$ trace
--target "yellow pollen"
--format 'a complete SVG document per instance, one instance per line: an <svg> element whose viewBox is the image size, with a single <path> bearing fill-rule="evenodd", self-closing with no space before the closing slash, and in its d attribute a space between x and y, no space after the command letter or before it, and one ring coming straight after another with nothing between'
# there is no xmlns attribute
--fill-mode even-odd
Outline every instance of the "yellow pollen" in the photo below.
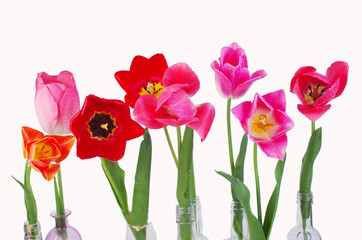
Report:
<svg viewBox="0 0 362 240"><path fill-rule="evenodd" d="M160 84L162 83L152 83L148 82L147 85L147 87L143 86L141 90L141 92L139 92L139 95L152 95L158 98L160 98L159 97L164 89L164 87Z"/></svg>
<svg viewBox="0 0 362 240"><path fill-rule="evenodd" d="M104 123L100 125L101 128L107 130L108 132L108 123Z"/></svg>
<svg viewBox="0 0 362 240"><path fill-rule="evenodd" d="M267 132L268 128L272 127L275 125L267 122L267 118L266 115L262 114L260 114L258 118L258 119L255 120L253 124L253 130L258 133L263 133Z"/></svg>

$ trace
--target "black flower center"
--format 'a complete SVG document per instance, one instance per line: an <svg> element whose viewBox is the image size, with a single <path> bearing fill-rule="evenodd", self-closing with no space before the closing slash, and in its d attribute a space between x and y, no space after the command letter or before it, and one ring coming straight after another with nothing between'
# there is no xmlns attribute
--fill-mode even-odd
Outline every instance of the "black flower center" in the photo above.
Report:
<svg viewBox="0 0 362 240"><path fill-rule="evenodd" d="M112 135L114 131L117 127L115 123L115 119L112 118L111 114L95 112L88 123L90 134L91 132L92 138L97 138L100 140L104 139L108 139L109 135Z"/></svg>

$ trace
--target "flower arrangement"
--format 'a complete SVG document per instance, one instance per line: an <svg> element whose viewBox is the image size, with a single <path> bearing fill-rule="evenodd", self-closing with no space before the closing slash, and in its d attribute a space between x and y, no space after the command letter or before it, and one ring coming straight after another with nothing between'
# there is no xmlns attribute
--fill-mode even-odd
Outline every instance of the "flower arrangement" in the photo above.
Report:
<svg viewBox="0 0 362 240"><path fill-rule="evenodd" d="M128 70L117 71L113 76L125 93L124 100L102 98L91 94L86 97L81 108L79 97L73 74L65 70L54 76L43 72L39 73L36 80L35 109L41 127L47 134L26 126L21 127L23 142L23 155L26 160L24 178L24 182L14 179L23 189L28 222L33 225L38 223L37 206L30 180L31 169L37 171L48 181L53 180L56 205L56 216L66 216L64 204L63 187L60 163L67 158L76 141L76 156L81 159L89 159L99 157L102 168L125 220L132 234L132 239L141 240L148 239L147 227L151 224L148 218L151 175L152 150L151 130L163 129L177 172L176 198L178 208L191 209L191 214L198 215L194 201L197 197L194 166L194 132L198 133L202 143L206 139L212 127L215 116L215 108L210 102L194 105L192 98L200 90L200 79L187 63L181 62L169 66L163 54L158 53L148 58L139 55L134 57ZM265 78L267 74L263 69L250 74L246 55L244 50L235 42L222 48L219 59L210 63L215 75L216 89L222 97L226 99L226 124L230 170L230 174L220 171L216 172L230 182L232 200L241 206L242 212L234 211L232 226L235 235L233 239L243 239L262 240L269 239L277 211L285 163L287 159L288 131L294 127L294 122L286 113L286 96L284 90L278 90L263 94L255 93L253 101L243 101L232 107L232 100L237 100L244 96L255 81ZM322 134L321 128L316 129L315 122L331 108L329 102L341 95L346 87L349 67L346 62L336 61L328 68L325 75L318 73L314 67L301 67L295 74L291 81L290 92L295 94L301 102L296 108L311 121L311 135L306 152L302 159L299 187L299 194L310 194L313 175L313 165L321 148ZM133 189L132 207L129 203L125 182L126 172L120 167L119 162L125 155L127 142L142 136L144 140L140 143ZM262 210L258 156L260 150L268 157L277 160L274 172L275 178L275 185L264 212ZM244 178L246 155L249 140L253 141L253 157L257 214L253 214L250 192ZM179 240L194 240L194 219L188 215L186 219L177 219L182 223L179 227ZM241 131L231 129L232 115L238 120L244 132L237 157L234 158L232 134ZM301 204L304 239L308 239L306 221L310 216L309 204ZM42 234L29 228L27 238L33 239ZM168 127L175 127L176 142L174 147ZM247 229L243 223L247 221Z"/></svg>

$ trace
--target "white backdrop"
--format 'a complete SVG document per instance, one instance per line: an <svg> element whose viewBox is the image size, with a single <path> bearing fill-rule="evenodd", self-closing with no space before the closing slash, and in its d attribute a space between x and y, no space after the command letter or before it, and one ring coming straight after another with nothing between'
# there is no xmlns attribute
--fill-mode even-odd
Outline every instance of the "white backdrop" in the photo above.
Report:
<svg viewBox="0 0 362 240"><path fill-rule="evenodd" d="M228 182L216 174L214 170L230 171L227 146L225 109L227 101L217 94L214 82L214 74L209 64L219 57L221 47L236 41L245 49L248 58L250 72L264 68L269 76L256 82L242 99L233 101L233 106L245 100L251 100L256 92L263 94L279 89L285 89L287 97L287 114L293 118L296 127L288 133L288 155L282 186L278 211L271 237L272 240L282 240L295 223L296 211L296 194L298 187L300 164L310 135L310 122L296 110L297 97L289 92L290 80L299 67L309 65L316 67L323 74L329 65L336 60L347 61L350 66L349 79L344 94L332 102L332 107L316 124L323 127L323 147L316 161L312 188L314 192L314 224L325 240L358 239L360 234L362 165L360 152L362 135L361 78L359 71L362 65L362 44L360 6L357 1L337 1L244 1L60 1L1 1L0 6L1 115L0 220L1 238L14 240L23 238L22 224L26 219L22 190L11 176L22 179L25 161L22 156L20 126L29 126L40 130L33 103L36 76L38 72L44 71L54 75L65 69L74 73L81 101L90 93L106 98L123 99L124 93L113 76L116 71L129 69L132 58L136 55L150 57L156 53L164 53L169 65L182 61L186 63L196 72L201 82L201 89L193 99L195 103L212 102L216 109L216 117L208 138L202 144L196 134L194 155L197 186L197 192L201 199L204 222L204 234L212 240L224 239L228 237L230 225L230 188ZM85 240L102 239L125 239L125 222L101 168L99 159L78 160L73 147L71 154L62 164L63 182L66 208L71 209L70 223L78 229ZM176 170L162 130L152 130L153 158L149 220L153 222L159 240L176 239L175 207L176 203ZM55 208L53 183L45 180L33 170L31 181L38 205L38 212L44 235L55 225L49 214ZM268 158L259 151L259 162L263 207L264 211L275 182L273 175L276 160ZM130 202L140 139L129 142L124 158L119 162L125 170ZM246 184L251 188L253 209L256 209L250 144L248 150L246 166ZM238 121L233 117L232 122L235 153L243 132Z"/></svg>

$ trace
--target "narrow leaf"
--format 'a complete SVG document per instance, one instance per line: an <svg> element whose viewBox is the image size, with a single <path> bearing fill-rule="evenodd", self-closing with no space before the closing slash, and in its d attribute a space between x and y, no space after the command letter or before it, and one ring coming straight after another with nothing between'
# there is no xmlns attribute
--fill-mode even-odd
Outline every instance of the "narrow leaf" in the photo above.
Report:
<svg viewBox="0 0 362 240"><path fill-rule="evenodd" d="M32 191L26 186L14 177L12 176L15 181L21 186L24 191L24 199L27 212L27 219L31 225L37 223L37 207L35 199Z"/></svg>
<svg viewBox="0 0 362 240"><path fill-rule="evenodd" d="M244 182L244 169L245 157L247 148L248 138L246 134L244 134L240 146L240 148L238 156L236 160L234 171L234 177L238 179L242 182Z"/></svg>
<svg viewBox="0 0 362 240"><path fill-rule="evenodd" d="M190 207L191 181L191 171L193 156L193 130L186 126L183 139L179 160L178 171L178 175L176 195L180 207Z"/></svg>
<svg viewBox="0 0 362 240"><path fill-rule="evenodd" d="M275 168L275 174L276 184L272 194L269 200L266 211L265 216L263 227L266 238L267 239L269 239L276 214L277 210L280 192L281 183L284 170L284 168L286 160L286 153L283 161L278 161L278 162Z"/></svg>
<svg viewBox="0 0 362 240"><path fill-rule="evenodd" d="M302 193L309 193L311 190L311 186L313 174L313 165L318 154L321 148L322 133L322 129L320 128L315 131L314 132L311 137L305 154L303 158L300 176L300 187L299 191Z"/></svg>
<svg viewBox="0 0 362 240"><path fill-rule="evenodd" d="M224 177L229 181L230 181L232 186L233 190L234 197L238 199L243 205L248 221L250 235L250 239L255 240L265 240L264 232L262 227L260 223L256 217L253 214L251 210L250 203L250 192L246 186L238 179L226 173L221 171L217 171L217 173Z"/></svg>
<svg viewBox="0 0 362 240"><path fill-rule="evenodd" d="M135 177L135 181L133 193L132 211L130 217L130 224L133 226L144 227L148 222L149 195L150 182L151 168L151 162L152 148L151 137L147 128L144 135L143 134L144 139L140 145L137 167Z"/></svg>
<svg viewBox="0 0 362 240"><path fill-rule="evenodd" d="M129 222L129 212L127 198L127 194L124 181L125 177L125 173L123 169L121 169L118 163L118 162L109 161L109 160L102 158L101 157L101 161L102 167L107 178L110 184L115 197L117 202L120 207L123 214L128 224Z"/></svg>

